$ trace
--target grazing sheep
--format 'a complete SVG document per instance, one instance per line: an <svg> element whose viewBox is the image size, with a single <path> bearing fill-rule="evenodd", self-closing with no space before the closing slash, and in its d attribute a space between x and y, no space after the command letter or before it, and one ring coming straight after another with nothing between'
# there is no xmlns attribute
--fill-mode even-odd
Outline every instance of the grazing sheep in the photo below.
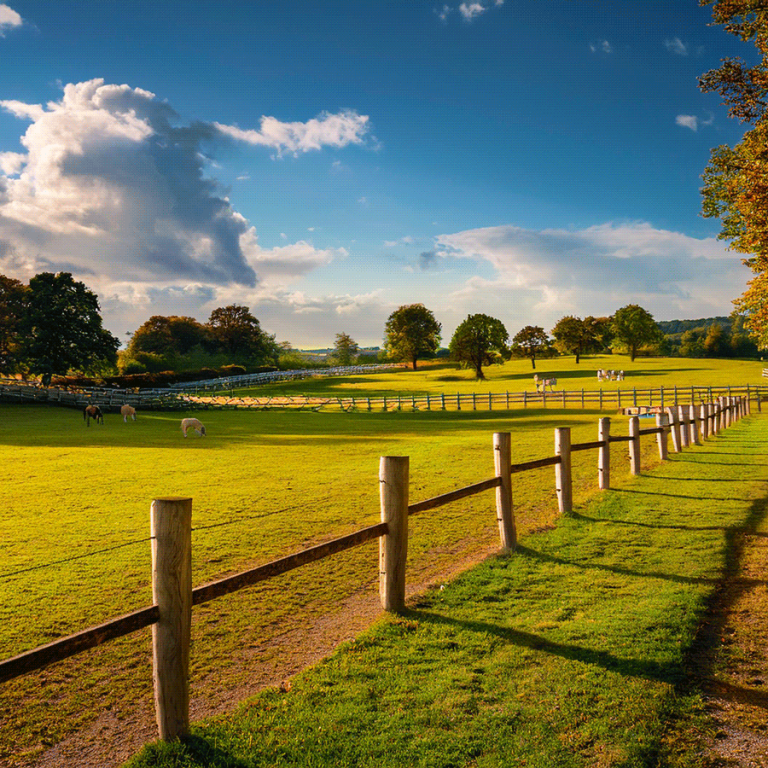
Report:
<svg viewBox="0 0 768 768"><path fill-rule="evenodd" d="M103 424L103 415L101 409L96 405L86 405L83 412L83 417L86 422L88 427L90 426L90 420L93 419L98 423Z"/></svg>
<svg viewBox="0 0 768 768"><path fill-rule="evenodd" d="M124 404L121 408L120 412L123 417L125 424L129 416L130 416L134 422L136 419L136 413L135 408L128 404Z"/></svg>
<svg viewBox="0 0 768 768"><path fill-rule="evenodd" d="M206 430L204 425L196 418L184 418L181 423L181 429L185 438L187 437L187 430L191 428L194 429L197 434L202 437L206 435Z"/></svg>

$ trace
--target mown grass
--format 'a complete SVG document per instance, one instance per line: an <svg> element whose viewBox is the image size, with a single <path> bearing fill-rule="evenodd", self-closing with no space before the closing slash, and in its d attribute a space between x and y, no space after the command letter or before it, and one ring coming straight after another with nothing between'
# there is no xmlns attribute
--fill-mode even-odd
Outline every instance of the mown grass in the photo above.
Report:
<svg viewBox="0 0 768 768"><path fill-rule="evenodd" d="M386 618L318 666L295 678L290 691L271 689L245 703L235 714L196 725L188 743L150 746L127 765L131 768L250 768L254 766L521 766L548 768L555 766L697 766L710 764L700 747L708 725L701 696L689 677L690 656L701 644L696 632L724 574L735 573L736 541L743 531L766 533L767 419L750 417L705 443L636 478L624 478L616 488L590 500L546 533L526 536L513 556L492 558L452 582L417 599L404 615Z"/></svg>
<svg viewBox="0 0 768 768"><path fill-rule="evenodd" d="M411 456L411 497L415 502L493 475L492 432L511 431L515 462L552 455L554 426L572 426L574 441L596 439L598 411L324 413L214 411L203 414L209 436L181 438L178 413L140 413L136 422L124 424L118 415L107 414L104 426L85 427L80 412L51 407L3 405L0 455L5 477L0 487L0 656L4 658L151 603L148 507L155 496L193 496L193 581L197 585L378 521L378 456ZM194 701L217 707L269 667L285 663L286 648L273 645L273 639L301 633L309 620L332 617L362 593L375 599L377 584L376 546L372 544L194 610L192 692ZM2 686L0 693L0 762L20 762L107 715L118 721L136 712L153 719L148 630ZM444 508L441 515L415 519L408 563L411 583L423 583L493 550L498 540L492 492ZM552 468L516 478L517 519L522 532L548 526L556 516ZM595 458L580 453L575 462L577 500L595 492ZM645 442L646 462L655 462L653 442Z"/></svg>
<svg viewBox="0 0 768 768"><path fill-rule="evenodd" d="M596 355L582 358L578 366L572 356L538 360L534 371L529 360L513 360L484 368L485 381L477 381L472 370L460 369L455 363L428 361L420 362L416 371L404 368L376 374L350 377L314 378L235 390L237 396L260 395L311 395L333 397L377 397L401 394L411 395L502 392L535 391L533 375L558 379L557 389L614 391L618 387L625 391L635 388L684 387L693 384L700 386L739 386L761 384L762 361L678 358L638 358L632 363L627 355ZM597 382L596 373L598 369L624 370L627 378L622 382Z"/></svg>

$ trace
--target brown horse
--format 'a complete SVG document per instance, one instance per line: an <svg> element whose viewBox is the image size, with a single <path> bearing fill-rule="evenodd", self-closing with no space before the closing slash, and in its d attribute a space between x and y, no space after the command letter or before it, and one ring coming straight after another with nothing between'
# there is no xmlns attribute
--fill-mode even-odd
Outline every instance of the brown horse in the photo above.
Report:
<svg viewBox="0 0 768 768"><path fill-rule="evenodd" d="M98 423L103 424L103 415L101 410L98 405L86 405L83 412L83 417L86 421L88 426L90 426L90 420L93 419Z"/></svg>

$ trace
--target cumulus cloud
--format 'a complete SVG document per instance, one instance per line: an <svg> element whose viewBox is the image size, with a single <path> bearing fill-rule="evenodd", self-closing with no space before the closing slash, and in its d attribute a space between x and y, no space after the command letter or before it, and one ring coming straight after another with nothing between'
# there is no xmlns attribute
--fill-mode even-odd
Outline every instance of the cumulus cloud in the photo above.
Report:
<svg viewBox="0 0 768 768"><path fill-rule="evenodd" d="M234 208L216 180L208 175L216 146L227 139L218 125L200 122L183 123L172 107L147 90L95 80L65 86L60 100L41 105L9 100L0 101L1 109L29 123L20 139L24 152L0 152L0 272L26 280L39 271L69 271L84 280L103 297L106 321L111 310L116 318L134 317L139 325L143 308L162 314L195 306L205 314L208 296L225 297L238 291L255 298L284 288L302 275L347 255L343 249L321 250L303 241L272 249L261 248L252 225ZM328 143L334 146L357 142L367 129L368 117L344 113L305 124L282 124L269 117L265 145L273 149L305 152ZM277 126L290 125L282 135Z"/></svg>
<svg viewBox="0 0 768 768"><path fill-rule="evenodd" d="M352 110L347 110L337 114L323 113L319 116L304 123L298 122L282 122L273 117L262 116L259 130L241 128L217 123L213 123L217 130L226 135L253 145L269 147L274 150L279 158L285 152L291 153L295 156L327 146L340 148L352 144L362 144L369 131L369 118Z"/></svg>
<svg viewBox="0 0 768 768"><path fill-rule="evenodd" d="M667 50L677 55L684 56L688 56L689 52L689 46L682 41L678 36L673 38L664 40L664 45Z"/></svg>
<svg viewBox="0 0 768 768"><path fill-rule="evenodd" d="M538 231L509 226L487 228L442 235L436 238L436 253L441 258L470 259L490 263L495 274L493 278L471 277L451 297L453 306L477 306L477 301L509 317L511 306L522 321L526 312L540 314L543 323L553 323L565 313L609 314L622 305L633 302L640 303L661 318L675 316L706 316L706 310L723 315L732 298L743 292L745 276L740 257L730 252L714 238L697 239L680 233L657 229L646 223L616 224L609 223L575 231L555 229Z"/></svg>
<svg viewBox="0 0 768 768"><path fill-rule="evenodd" d="M445 4L440 7L435 8L435 12L442 22L446 22L449 16L454 10L458 12L465 21L470 22L493 7L500 7L504 4L504 0L493 0L493 2L464 2L455 8L449 5Z"/></svg>
<svg viewBox="0 0 768 768"><path fill-rule="evenodd" d="M698 127L698 117L691 115L685 115L681 114L676 116L675 121L677 125L685 127L697 133Z"/></svg>
<svg viewBox="0 0 768 768"><path fill-rule="evenodd" d="M23 18L15 11L6 4L0 4L0 37L4 37L7 30L23 25Z"/></svg>
<svg viewBox="0 0 768 768"><path fill-rule="evenodd" d="M419 265L421 270L425 271L429 269L436 263L437 255L435 251L427 251L419 254Z"/></svg>

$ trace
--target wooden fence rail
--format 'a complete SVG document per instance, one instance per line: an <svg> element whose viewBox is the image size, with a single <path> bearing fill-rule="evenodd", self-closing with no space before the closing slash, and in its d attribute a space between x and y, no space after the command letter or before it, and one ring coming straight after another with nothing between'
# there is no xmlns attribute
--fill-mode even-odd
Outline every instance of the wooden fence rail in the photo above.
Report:
<svg viewBox="0 0 768 768"><path fill-rule="evenodd" d="M639 442L642 435L657 435L660 459L666 459L668 438L671 432L676 453L682 451L682 442L674 439L675 429L692 430L706 423L700 435L711 436L751 412L746 397L723 397L716 402L681 413L675 406L657 416L657 427L639 430L639 417L629 417L629 437L610 435L610 418L600 418L597 441L571 445L569 427L555 428L555 456L510 465L510 433L493 434L495 477L410 505L408 499L409 457L382 457L380 463L381 519L379 523L220 580L191 588L191 498L154 499L151 506L153 605L23 653L0 662L0 682L7 681L152 625L156 717L161 740L181 737L189 732L189 650L192 607L206 602L378 538L381 606L385 611L401 611L405 604L405 567L408 539L408 517L492 489L496 489L496 510L502 550L511 551L516 544L511 475L554 465L558 507L563 515L572 511L571 453L598 449L598 488L610 489L610 444L629 441L631 472L639 473Z"/></svg>

